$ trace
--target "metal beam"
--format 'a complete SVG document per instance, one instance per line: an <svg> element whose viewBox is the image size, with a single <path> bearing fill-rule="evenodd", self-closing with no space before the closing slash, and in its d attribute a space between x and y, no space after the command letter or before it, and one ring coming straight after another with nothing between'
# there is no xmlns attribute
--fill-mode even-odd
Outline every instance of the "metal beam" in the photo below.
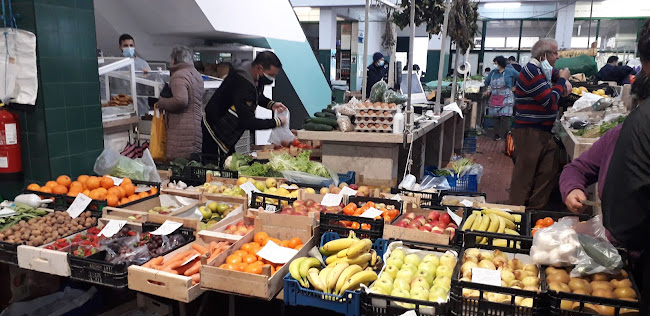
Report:
<svg viewBox="0 0 650 316"><path fill-rule="evenodd" d="M442 82L444 73L444 69L445 53L447 50L446 44L447 38L447 29L451 4L451 0L445 0L446 6L443 24L442 35L441 49L439 62L440 62L438 74L438 85L436 93L436 103L434 109L435 115L440 115L441 111L442 97Z"/></svg>
<svg viewBox="0 0 650 316"><path fill-rule="evenodd" d="M363 47L364 47L363 51L362 62L361 66L363 67L364 71L363 70L362 87L362 101L366 101L366 89L368 89L367 84L367 70L368 72L367 65L368 45L367 38L368 40L369 18L370 0L366 0L365 15L364 28Z"/></svg>

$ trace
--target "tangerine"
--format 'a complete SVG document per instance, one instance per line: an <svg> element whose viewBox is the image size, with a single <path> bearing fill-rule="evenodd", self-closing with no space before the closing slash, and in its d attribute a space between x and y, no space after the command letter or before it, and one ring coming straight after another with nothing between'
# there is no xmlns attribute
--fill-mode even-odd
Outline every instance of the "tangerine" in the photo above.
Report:
<svg viewBox="0 0 650 316"><path fill-rule="evenodd" d="M268 234L265 232L257 232L254 237L254 241L261 245L263 244L264 240L269 238Z"/></svg>
<svg viewBox="0 0 650 316"><path fill-rule="evenodd" d="M260 265L250 264L252 265L248 265L244 271L245 272L254 274L258 274L258 275L262 273L262 266Z"/></svg>
<svg viewBox="0 0 650 316"><path fill-rule="evenodd" d="M121 196L124 197L126 197L126 192L123 187L119 186L115 187L121 192Z"/></svg>
<svg viewBox="0 0 650 316"><path fill-rule="evenodd" d="M101 187L108 189L114 186L114 182L113 179L107 176L105 176L101 178L100 183Z"/></svg>
<svg viewBox="0 0 650 316"><path fill-rule="evenodd" d="M297 245L292 249L299 250L305 245L301 244L298 244L300 245Z"/></svg>
<svg viewBox="0 0 650 316"><path fill-rule="evenodd" d="M141 192L137 195L141 198L145 198L149 196L150 195L146 192Z"/></svg>
<svg viewBox="0 0 650 316"><path fill-rule="evenodd" d="M152 187L150 191L150 194L153 195L157 194L158 193L158 189L156 187Z"/></svg>
<svg viewBox="0 0 650 316"><path fill-rule="evenodd" d="M257 256L256 256L252 254L249 254L243 257L243 262L248 263L246 264L251 264L257 261Z"/></svg>
<svg viewBox="0 0 650 316"><path fill-rule="evenodd" d="M119 199L115 196L111 194L108 194L106 197L107 205L113 207L115 207L119 205Z"/></svg>
<svg viewBox="0 0 650 316"><path fill-rule="evenodd" d="M248 252L245 251L241 249L239 250L235 250L237 251L233 252L233 255L237 255L243 258L244 256L248 255Z"/></svg>
<svg viewBox="0 0 650 316"><path fill-rule="evenodd" d="M288 246L290 248L294 248L298 245L303 243L299 237L295 237L290 240L289 239Z"/></svg>
<svg viewBox="0 0 650 316"><path fill-rule="evenodd" d="M238 266L238 271L243 271L241 272L245 271L245 270L248 266L248 264L244 262L242 262L237 264Z"/></svg>
<svg viewBox="0 0 650 316"><path fill-rule="evenodd" d="M56 181L57 183L66 187L67 188L70 186L71 182L71 178L65 175L62 175L58 177Z"/></svg>
<svg viewBox="0 0 650 316"><path fill-rule="evenodd" d="M86 182L86 188L90 190L92 190L96 189L100 187L100 182L99 178L92 176L88 178Z"/></svg>
<svg viewBox="0 0 650 316"><path fill-rule="evenodd" d="M224 267L224 269L231 270L238 270L238 268L237 264L232 264L226 263Z"/></svg>
<svg viewBox="0 0 650 316"><path fill-rule="evenodd" d="M87 196L91 195L90 194L90 190L86 189L81 193Z"/></svg>
<svg viewBox="0 0 650 316"><path fill-rule="evenodd" d="M120 200L120 205L125 204L130 202L128 198L125 197Z"/></svg>
<svg viewBox="0 0 650 316"><path fill-rule="evenodd" d="M119 199L123 198L124 196L123 192L118 189L118 187L112 187L107 190L107 194L113 195Z"/></svg>
<svg viewBox="0 0 650 316"><path fill-rule="evenodd" d="M90 177L87 175L80 175L77 179L77 181L83 184L84 185L85 185L87 180Z"/></svg>
<svg viewBox="0 0 650 316"><path fill-rule="evenodd" d="M250 251L254 249L254 248L253 244L249 243L244 244L241 248L241 250L245 251L248 255L249 254L252 252Z"/></svg>
<svg viewBox="0 0 650 316"><path fill-rule="evenodd" d="M63 185L57 185L52 189L52 193L57 194L67 194L68 192L68 188Z"/></svg>
<svg viewBox="0 0 650 316"><path fill-rule="evenodd" d="M48 181L45 186L50 188L51 189L52 189L58 185L60 185L55 181Z"/></svg>
<svg viewBox="0 0 650 316"><path fill-rule="evenodd" d="M72 181L69 187L70 190L76 189L80 191L80 192L83 191L83 184L81 182L77 181Z"/></svg>
<svg viewBox="0 0 650 316"><path fill-rule="evenodd" d="M93 190L92 190L88 196L92 199L95 200L103 200L103 198L100 193L97 189Z"/></svg>
<svg viewBox="0 0 650 316"><path fill-rule="evenodd" d="M67 195L73 197L77 197L80 192L81 194L81 191L75 189L71 189L68 193Z"/></svg>
<svg viewBox="0 0 650 316"><path fill-rule="evenodd" d="M139 198L138 196L134 194L134 195L129 196L128 200L130 201L128 202L132 202L138 200Z"/></svg>
<svg viewBox="0 0 650 316"><path fill-rule="evenodd" d="M27 190L36 191L40 191L41 187L37 184L35 183L33 183L27 186Z"/></svg>
<svg viewBox="0 0 650 316"><path fill-rule="evenodd" d="M48 186L44 186L42 187L41 187L40 191L44 193L50 193L51 195L52 191L52 188Z"/></svg>
<svg viewBox="0 0 650 316"><path fill-rule="evenodd" d="M126 184L125 186L123 182L121 185L125 191L126 196L130 196L134 194L135 192L135 186L131 185L133 184Z"/></svg>
<svg viewBox="0 0 650 316"><path fill-rule="evenodd" d="M122 180L123 180L121 184L120 185L120 186L131 185L132 185L132 183L131 179L127 178L123 178Z"/></svg>
<svg viewBox="0 0 650 316"><path fill-rule="evenodd" d="M242 258L240 255L236 254L231 254L233 255L228 256L226 260L227 263L233 264L237 264L242 262Z"/></svg>

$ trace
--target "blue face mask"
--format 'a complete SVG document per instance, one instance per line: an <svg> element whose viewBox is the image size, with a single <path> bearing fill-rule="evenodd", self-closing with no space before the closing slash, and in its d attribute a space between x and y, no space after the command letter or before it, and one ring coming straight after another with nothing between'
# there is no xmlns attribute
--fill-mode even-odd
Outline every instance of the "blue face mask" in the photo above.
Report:
<svg viewBox="0 0 650 316"><path fill-rule="evenodd" d="M129 58L134 56L135 49L133 48L135 47L123 47L122 50L123 56Z"/></svg>
<svg viewBox="0 0 650 316"><path fill-rule="evenodd" d="M552 76L552 72L553 68L548 61L545 54L545 60L541 62L541 68L548 82L549 81L550 83Z"/></svg>
<svg viewBox="0 0 650 316"><path fill-rule="evenodd" d="M385 62L382 60L381 59L378 63L378 66L384 66Z"/></svg>

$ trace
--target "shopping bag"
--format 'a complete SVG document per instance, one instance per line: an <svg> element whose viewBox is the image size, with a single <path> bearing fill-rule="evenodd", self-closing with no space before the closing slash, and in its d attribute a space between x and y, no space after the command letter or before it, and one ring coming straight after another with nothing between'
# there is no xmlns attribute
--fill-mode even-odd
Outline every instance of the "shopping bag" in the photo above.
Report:
<svg viewBox="0 0 650 316"><path fill-rule="evenodd" d="M156 108L154 111L154 115L152 119L152 123L150 139L149 149L154 160L157 161L166 161L166 130L164 116L161 109Z"/></svg>
<svg viewBox="0 0 650 316"><path fill-rule="evenodd" d="M291 142L296 138L293 134L290 129L289 124L290 115L288 110L281 113L276 113L276 117L283 116L287 117L287 123L283 126L277 127L272 129L269 138L269 142L273 144L288 147Z"/></svg>
<svg viewBox="0 0 650 316"><path fill-rule="evenodd" d="M13 28L4 28L0 35L0 102L26 104L35 105L38 88L38 83L36 61L36 38L34 34L30 32Z"/></svg>
<svg viewBox="0 0 650 316"><path fill-rule="evenodd" d="M513 138L511 132L508 132L505 143L505 154L510 157L514 157L513 156L515 150Z"/></svg>

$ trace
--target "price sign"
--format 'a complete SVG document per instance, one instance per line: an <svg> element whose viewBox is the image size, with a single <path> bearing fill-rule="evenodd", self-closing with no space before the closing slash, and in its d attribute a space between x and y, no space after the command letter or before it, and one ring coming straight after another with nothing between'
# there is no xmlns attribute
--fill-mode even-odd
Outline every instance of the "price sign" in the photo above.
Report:
<svg viewBox="0 0 650 316"><path fill-rule="evenodd" d="M122 229L122 227L128 222L125 220L110 220L103 228L98 235L100 236L104 236L108 238L112 237L114 235Z"/></svg>
<svg viewBox="0 0 650 316"><path fill-rule="evenodd" d="M195 259L200 256L200 254L196 254L194 255L187 260L182 264L180 265L183 266L191 262Z"/></svg>
<svg viewBox="0 0 650 316"><path fill-rule="evenodd" d="M343 196L342 194L335 194L327 193L323 198L320 204L327 207L334 206L339 206L342 200Z"/></svg>
<svg viewBox="0 0 650 316"><path fill-rule="evenodd" d="M267 204L265 210L265 212L271 213L275 213L277 209L277 207L276 206L271 204Z"/></svg>
<svg viewBox="0 0 650 316"><path fill-rule="evenodd" d="M286 263L292 259L298 252L298 250L293 249L280 246L276 244L272 241L268 241L266 245L262 249L257 252L257 256L261 257L271 262L278 264L282 264Z"/></svg>
<svg viewBox="0 0 650 316"><path fill-rule="evenodd" d="M120 178L109 176L113 181L115 186L119 186L124 181L122 180L124 179Z"/></svg>
<svg viewBox="0 0 650 316"><path fill-rule="evenodd" d="M488 285L501 286L501 270L495 270L480 268L472 268L472 282L477 283Z"/></svg>
<svg viewBox="0 0 650 316"><path fill-rule="evenodd" d="M356 196L357 192L357 191L352 189L347 186L341 190L340 194L350 196Z"/></svg>
<svg viewBox="0 0 650 316"><path fill-rule="evenodd" d="M243 191L244 190L249 198L251 197L253 192L256 192L261 193L261 191L259 191L250 181L240 185L240 187Z"/></svg>
<svg viewBox="0 0 650 316"><path fill-rule="evenodd" d="M67 210L67 212L73 219L78 217L81 213L85 211L88 206L92 201L92 199L85 195L80 193L77 196L73 202Z"/></svg>
<svg viewBox="0 0 650 316"><path fill-rule="evenodd" d="M473 206L473 202L470 201L466 199L463 200L459 202L459 203L465 206L465 207L469 207Z"/></svg>
<svg viewBox="0 0 650 316"><path fill-rule="evenodd" d="M454 213L447 207L446 210L448 214L451 218L456 224L457 226L461 226L460 225L462 221L462 218Z"/></svg>
<svg viewBox="0 0 650 316"><path fill-rule="evenodd" d="M380 216L383 212L373 207L370 207L370 208L360 215L358 216L361 217L369 218L373 219L378 216Z"/></svg>
<svg viewBox="0 0 650 316"><path fill-rule="evenodd" d="M166 220L159 228L151 232L151 234L156 235L168 235L172 233L182 226L184 224L168 220Z"/></svg>

